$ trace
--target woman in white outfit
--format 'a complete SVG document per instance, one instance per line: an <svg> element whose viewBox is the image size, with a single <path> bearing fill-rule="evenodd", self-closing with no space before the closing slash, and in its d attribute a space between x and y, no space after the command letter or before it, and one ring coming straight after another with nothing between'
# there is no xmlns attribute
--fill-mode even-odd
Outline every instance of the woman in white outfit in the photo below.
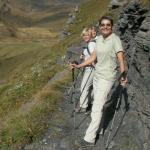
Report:
<svg viewBox="0 0 150 150"><path fill-rule="evenodd" d="M97 59L97 63L95 67L94 80L93 78L94 98L92 109L91 118L92 119L90 124L83 139L80 143L81 146L94 146L95 142L95 140L99 126L101 121L102 113L103 106L107 100L108 93L109 93L116 79L117 67L117 62L119 63L120 69L120 73L125 72L124 53L120 39L116 34L112 33L113 20L107 16L103 16L99 21L99 30L100 28L101 35L97 38L96 43L95 52L94 50L91 56L91 57L84 62L78 65L72 63L72 67L76 68L80 68L85 66L89 64ZM126 78L121 81L124 84L126 84L127 80Z"/></svg>
<svg viewBox="0 0 150 150"><path fill-rule="evenodd" d="M77 107L75 111L78 112L86 112L88 106L89 98L89 94L90 96L92 92L91 90L93 83L94 68L93 65L90 64L90 65L84 67L84 73L83 78L81 84L81 90L80 88L81 92L80 101L79 107ZM89 32L89 28L84 28L81 34L82 37L86 45L86 46L83 47L83 49L82 56L81 56L84 61L86 61L88 59L95 49L96 42L92 41L92 36L90 30Z"/></svg>

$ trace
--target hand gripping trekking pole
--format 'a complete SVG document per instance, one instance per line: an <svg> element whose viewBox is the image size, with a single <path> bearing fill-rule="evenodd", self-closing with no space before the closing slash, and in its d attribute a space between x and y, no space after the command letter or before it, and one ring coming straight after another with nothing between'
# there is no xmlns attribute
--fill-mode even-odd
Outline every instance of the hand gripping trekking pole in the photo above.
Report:
<svg viewBox="0 0 150 150"><path fill-rule="evenodd" d="M73 84L72 89L73 87L71 98L71 103L73 98L74 98L75 90L75 82L76 84L75 79L75 71L74 73L75 69L73 67L72 70L72 80ZM76 122L75 114L74 113L74 118L73 122L74 126L74 136L76 139L76 134L75 130ZM74 110L76 105L75 103L75 100L73 100L74 106ZM71 63L76 63L77 65L77 62L73 62ZM77 77L78 77L78 76L77 75Z"/></svg>
<svg viewBox="0 0 150 150"><path fill-rule="evenodd" d="M75 93L75 87L81 72L82 71L78 71L76 78L75 77L75 71L73 67L72 72L72 85L67 93L69 95L72 90L70 101L70 103L73 103L73 97ZM72 62L71 63L79 64L77 63L79 62L74 61Z"/></svg>
<svg viewBox="0 0 150 150"><path fill-rule="evenodd" d="M81 73L83 73L83 69L78 69L78 71L75 79L75 77L73 77L74 75L72 72L72 81L73 79L74 78L74 80L72 84L72 85L67 92L67 95L69 95L73 88L73 86L74 88L78 80ZM76 61L73 61L71 62L68 63L75 64L80 64ZM71 102L72 102L72 101L71 100Z"/></svg>

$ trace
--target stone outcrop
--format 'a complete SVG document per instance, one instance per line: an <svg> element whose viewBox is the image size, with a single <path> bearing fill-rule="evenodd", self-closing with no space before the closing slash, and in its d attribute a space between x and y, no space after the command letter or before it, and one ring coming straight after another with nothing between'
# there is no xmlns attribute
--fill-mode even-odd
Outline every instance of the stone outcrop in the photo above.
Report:
<svg viewBox="0 0 150 150"><path fill-rule="evenodd" d="M125 117L117 135L115 140L113 142L115 143L112 149L117 150L123 149L124 150L149 150L150 146L150 140L149 142L150 134L150 100L149 102L150 96L150 11L144 9L138 1L133 1L125 7L116 26L116 30L121 38L123 42L126 53L126 57L129 69L128 72L128 76L130 83L128 87L128 100L130 104L130 107ZM121 115L117 117L121 119ZM117 124L114 125L117 126Z"/></svg>
<svg viewBox="0 0 150 150"><path fill-rule="evenodd" d="M126 4L127 4L127 0L112 0L109 5L108 7L112 9L115 9Z"/></svg>

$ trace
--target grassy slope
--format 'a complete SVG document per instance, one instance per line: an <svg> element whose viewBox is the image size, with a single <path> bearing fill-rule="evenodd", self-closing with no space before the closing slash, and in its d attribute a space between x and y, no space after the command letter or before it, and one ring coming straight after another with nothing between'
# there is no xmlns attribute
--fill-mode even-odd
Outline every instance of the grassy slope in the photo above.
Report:
<svg viewBox="0 0 150 150"><path fill-rule="evenodd" d="M50 49L53 44L58 42L58 38L60 30L65 22L68 15L64 16L72 9L67 6L56 6L54 11L47 9L38 10L34 9L31 11L22 9L30 7L28 6L30 3L31 9L33 6L32 1L27 1L27 3L23 0L21 3L20 4L19 1L14 0L12 4L11 13L12 16L9 19L9 24L13 23L12 24L15 28L17 27L16 33L17 39L8 38L9 34L7 27L5 27L1 22L0 27L0 40L1 38L0 47L0 81L10 79L13 72L16 72L17 74L22 73L22 70L36 62L37 62L37 59L44 57L49 54L50 54ZM51 2L51 0L48 1ZM20 5L18 5L19 2ZM25 5L25 7L22 6Z"/></svg>
<svg viewBox="0 0 150 150"><path fill-rule="evenodd" d="M56 22L63 22L64 20L65 14L67 18L67 15L70 10L67 6L57 6L54 11L48 10L50 9L42 10L38 10L26 11L16 8L12 8L12 12L11 13L13 17L12 18L14 22L14 19L16 23L21 26L31 26L35 25L36 26L40 26L45 25L43 26L51 27L51 25L58 25L57 26L53 26L53 30L55 30L60 29L55 27L59 26L57 27L61 27L59 23ZM59 17L59 21L58 19Z"/></svg>
<svg viewBox="0 0 150 150"><path fill-rule="evenodd" d="M7 146L13 144L23 143L30 142L37 138L41 135L48 125L47 120L48 115L52 115L53 112L58 111L56 106L63 94L62 90L64 85L68 84L69 79L69 73L66 74L64 78L62 78L51 85L43 86L48 82L48 78L52 78L55 74L61 70L63 70L62 66L56 64L56 58L60 57L64 54L67 47L72 44L80 41L80 33L83 27L96 22L100 16L106 13L109 0L104 1L100 2L96 0L88 0L90 1L81 6L81 10L76 22L69 29L72 34L67 38L63 41L58 44L54 45L50 51L47 41L38 42L36 41L27 42L15 45L14 47L17 47L17 55L20 55L22 60L28 60L26 65L21 66L21 74L14 70L14 74L10 76L11 81L5 85L0 87L0 140L1 146ZM3 49L3 52L0 56L0 60L5 57L5 52ZM9 59L14 57L13 53L9 53ZM24 53L26 53L28 57L24 57ZM20 52L19 49L23 48L24 50ZM50 54L53 59L48 58ZM37 60L32 63L32 59ZM32 53L31 58L28 55ZM0 45L4 48L6 46ZM15 65L10 67L15 67ZM5 76L4 74L1 76Z"/></svg>
<svg viewBox="0 0 150 150"><path fill-rule="evenodd" d="M148 0L141 0L141 2L146 8L150 9L150 1Z"/></svg>
<svg viewBox="0 0 150 150"><path fill-rule="evenodd" d="M45 97L45 101L40 102L40 98L36 98L36 93L40 93L42 88L48 81L48 79L52 78L58 71L62 71L59 65L53 65L56 61L55 52L50 50L52 46L58 42L58 38L57 35L62 26L65 21L65 18L53 21L49 27L49 21L43 23L42 19L52 16L52 12L42 11L35 11L27 14L22 11L19 11L14 9L13 14L18 21L24 24L24 27L18 23L17 26L19 27L17 35L18 38L9 38L6 28L1 23L0 29L1 33L0 52L0 84L3 83L0 87L0 146L7 146L13 143L24 142L30 141L32 138L32 129L35 129L33 135L36 131L35 138L40 132L44 127L43 125L44 121L40 124L40 120L45 120L45 117L42 112L47 113L54 109L52 105L57 97L54 91L50 89L49 93L52 93L47 100L50 103L47 103ZM28 25L21 21L27 20L32 21L32 28L25 27ZM58 9L57 13L69 12L68 8L59 10ZM22 108L25 108L25 113L21 112ZM61 95L58 91L57 96ZM20 33L25 33L21 36ZM38 24L35 23L38 21ZM33 119L36 118L36 121ZM51 58L48 56L52 56Z"/></svg>
<svg viewBox="0 0 150 150"><path fill-rule="evenodd" d="M46 55L50 54L50 45L54 42L52 41L43 41L45 42L39 41L10 41L10 38L8 42L6 42L0 43L0 69L1 73L0 75L0 79L6 80L10 79L11 81L13 77L15 74L22 74L24 70L40 60L41 59ZM11 71L11 75L10 73Z"/></svg>

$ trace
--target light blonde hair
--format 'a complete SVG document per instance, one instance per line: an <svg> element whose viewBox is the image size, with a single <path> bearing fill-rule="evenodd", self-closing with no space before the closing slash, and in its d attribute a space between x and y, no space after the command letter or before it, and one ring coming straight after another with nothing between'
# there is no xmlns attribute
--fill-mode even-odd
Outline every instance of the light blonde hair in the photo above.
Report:
<svg viewBox="0 0 150 150"><path fill-rule="evenodd" d="M89 32L90 28L84 28L81 33L81 37L88 33L91 37L91 33L90 30Z"/></svg>

